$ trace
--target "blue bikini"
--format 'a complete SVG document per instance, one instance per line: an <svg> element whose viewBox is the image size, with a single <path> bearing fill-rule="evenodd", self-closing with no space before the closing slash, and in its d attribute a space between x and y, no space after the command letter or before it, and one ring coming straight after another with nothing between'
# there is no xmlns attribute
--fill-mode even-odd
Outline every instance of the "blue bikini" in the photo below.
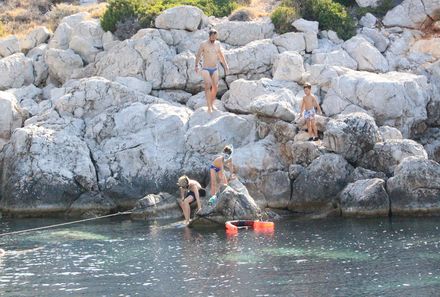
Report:
<svg viewBox="0 0 440 297"><path fill-rule="evenodd" d="M208 71L211 77L217 70L217 67L204 67L201 69Z"/></svg>
<svg viewBox="0 0 440 297"><path fill-rule="evenodd" d="M216 167L216 166L211 164L210 167L210 169L214 169L216 173L217 171L217 174L220 170L221 172L221 168Z"/></svg>

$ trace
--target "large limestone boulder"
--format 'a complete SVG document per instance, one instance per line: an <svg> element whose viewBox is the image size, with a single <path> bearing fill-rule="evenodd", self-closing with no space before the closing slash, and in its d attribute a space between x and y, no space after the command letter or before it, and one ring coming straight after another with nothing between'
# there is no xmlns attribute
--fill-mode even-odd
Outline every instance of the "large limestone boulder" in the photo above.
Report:
<svg viewBox="0 0 440 297"><path fill-rule="evenodd" d="M83 61L80 56L76 54L71 50L63 50L51 48L52 49L47 50L45 56L45 60L49 68L49 73L52 78L61 83L65 83L71 77L73 72L80 69L84 66Z"/></svg>
<svg viewBox="0 0 440 297"><path fill-rule="evenodd" d="M271 70L273 58L278 54L277 47L273 44L271 40L266 39L251 42L245 46L225 51L225 56L228 63L230 75L239 74L243 74L250 78L256 74L261 74Z"/></svg>
<svg viewBox="0 0 440 297"><path fill-rule="evenodd" d="M390 27L395 26L419 29L433 20L438 20L439 16L438 11L440 4L438 0L428 0L424 1L412 0L404 0L401 4L396 6L392 10L388 11L383 20L384 25Z"/></svg>
<svg viewBox="0 0 440 297"><path fill-rule="evenodd" d="M9 89L7 92L14 95L21 108L27 113L28 113L30 117L36 115L40 113L41 109L38 103L40 102L43 95L43 91L34 85L29 85L24 87L16 89Z"/></svg>
<svg viewBox="0 0 440 297"><path fill-rule="evenodd" d="M68 49L71 36L73 30L72 29L68 24L64 23L60 23L54 33L48 44L49 48L63 49L64 50Z"/></svg>
<svg viewBox="0 0 440 297"><path fill-rule="evenodd" d="M155 20L155 27L162 29L178 29L182 30L195 31L203 26L206 17L205 16L202 10L196 7L184 5L185 6L179 6L168 9L161 13Z"/></svg>
<svg viewBox="0 0 440 297"><path fill-rule="evenodd" d="M301 87L294 82L284 81L277 81L264 78L257 81L251 81L243 79L238 79L231 83L229 92L222 99L227 110L240 113L252 113L251 107L252 103L258 98L264 98L264 96L272 96L272 98L282 95L287 99L290 98L291 105L293 106L295 112L299 112L300 106L299 107L302 98L296 95L301 91Z"/></svg>
<svg viewBox="0 0 440 297"><path fill-rule="evenodd" d="M261 210L250 195L245 186L239 180L232 180L227 187L222 187L217 196L215 204L211 207L204 208L199 212L196 215L195 219L191 222L191 226L204 225L211 223L223 224L227 221L234 220L256 220L261 219L263 214Z"/></svg>
<svg viewBox="0 0 440 297"><path fill-rule="evenodd" d="M0 58L6 57L20 52L20 50L19 41L15 35L13 35L8 37L0 39Z"/></svg>
<svg viewBox="0 0 440 297"><path fill-rule="evenodd" d="M86 143L71 131L61 128L70 125L79 127L78 131L81 125L80 121L70 122L58 118L58 125L47 127L32 125L17 129L12 136L10 142L4 149L3 169L1 179L1 194L3 198L0 202L0 207L3 212L17 213L37 216L50 213L66 211L75 200L84 192L97 190L97 178L94 166L90 157L90 151Z"/></svg>
<svg viewBox="0 0 440 297"><path fill-rule="evenodd" d="M22 39L20 41L20 46L21 50L26 52L38 46L43 43L44 43L50 38L51 34L49 30L45 27L43 26L39 26L34 29Z"/></svg>
<svg viewBox="0 0 440 297"><path fill-rule="evenodd" d="M387 126L382 126L378 128L381 135L381 137L383 141L395 139L403 139L403 137L400 131L397 129L393 127Z"/></svg>
<svg viewBox="0 0 440 297"><path fill-rule="evenodd" d="M353 59L357 62L359 71L360 70L379 72L388 72L388 63L385 57L381 54L377 48L376 48L370 43L365 39L359 36L355 36L343 43L343 47Z"/></svg>
<svg viewBox="0 0 440 297"><path fill-rule="evenodd" d="M342 155L348 161L355 164L362 158L364 154L370 151L376 143L382 140L379 130L375 123L374 119L370 116L364 113L352 113L350 114L337 116L335 120L330 120L324 133L323 144L328 150Z"/></svg>
<svg viewBox="0 0 440 297"><path fill-rule="evenodd" d="M51 100L55 108L61 115L72 116L79 118L95 116L103 112L109 107L121 105L130 102L141 102L146 97L145 95L117 82L113 82L101 77L93 77L79 80L71 80L60 88L51 91Z"/></svg>
<svg viewBox="0 0 440 297"><path fill-rule="evenodd" d="M255 117L252 115L236 115L232 113L218 111L212 114L211 118L207 121L202 114L207 112L203 110L199 110L193 114L189 123L189 128L185 135L185 144L187 149L193 152L198 152L202 154L215 154L220 152L226 144L231 143L236 147L244 145L255 141Z"/></svg>
<svg viewBox="0 0 440 297"><path fill-rule="evenodd" d="M327 116L332 116L341 113L346 113L354 111L364 111L373 116L378 125L388 125L399 129L404 137L409 137L412 133L413 127L427 118L426 106L429 100L429 87L427 83L426 77L407 73L402 73L392 72L384 74L375 74L367 72L349 71L344 74L334 78L323 102L322 107Z"/></svg>
<svg viewBox="0 0 440 297"><path fill-rule="evenodd" d="M385 173L371 170L361 167L356 167L354 171L352 173L350 178L350 182L355 182L361 180L376 179L376 178L384 180L387 180L387 177Z"/></svg>
<svg viewBox="0 0 440 297"><path fill-rule="evenodd" d="M376 143L371 151L364 155L364 156L360 163L363 167L377 171L383 172L390 176L393 174L395 167L401 163L405 158L414 156L423 159L427 159L427 154L422 145L412 140L407 139L399 140L391 140L384 142L380 142Z"/></svg>
<svg viewBox="0 0 440 297"><path fill-rule="evenodd" d="M440 162L440 128L428 128L422 135L421 134L417 140L417 141L423 145L428 155L428 158L433 160L437 162Z"/></svg>
<svg viewBox="0 0 440 297"><path fill-rule="evenodd" d="M49 68L47 64L45 59L45 55L47 48L47 44L42 44L36 47L35 47L28 52L27 57L28 58L32 60L35 78L34 79L34 84L38 86L45 84L49 74Z"/></svg>
<svg viewBox="0 0 440 297"><path fill-rule="evenodd" d="M181 218L183 214L181 209L177 201L176 197L168 193L162 192L156 194L151 194L147 195L139 200L136 204L132 211L131 218L137 220L145 220L168 219L176 219Z"/></svg>
<svg viewBox="0 0 440 297"><path fill-rule="evenodd" d="M12 88L18 88L33 83L34 79L33 67L31 59L27 58L21 53L17 53L9 56L0 60L0 90L4 90Z"/></svg>
<svg viewBox="0 0 440 297"><path fill-rule="evenodd" d="M433 38L420 40L417 41L411 46L410 53L425 54L431 55L432 59L436 62L440 57L440 39L438 36L437 38Z"/></svg>
<svg viewBox="0 0 440 297"><path fill-rule="evenodd" d="M440 166L437 162L430 160L426 160L414 157L410 157L405 159L400 165L396 167L394 177L390 178L387 183L387 188L391 202L391 212L396 215L434 214L440 214Z"/></svg>
<svg viewBox="0 0 440 297"><path fill-rule="evenodd" d="M296 20L291 24L299 31L304 32L311 32L318 33L319 31L319 22L315 21L309 21L301 18Z"/></svg>
<svg viewBox="0 0 440 297"><path fill-rule="evenodd" d="M361 7L375 7L379 4L379 0L356 0L356 3Z"/></svg>
<svg viewBox="0 0 440 297"><path fill-rule="evenodd" d="M285 146L284 154L283 155L287 160L289 164L299 164L305 166L311 165L312 161L328 152L324 147L318 145L317 143L308 141L289 141ZM309 136L307 133L307 139Z"/></svg>
<svg viewBox="0 0 440 297"><path fill-rule="evenodd" d="M280 119L285 121L290 122L295 120L296 113L295 108L296 103L292 95L292 91L285 89L283 89L278 92L270 94L258 96L250 105L250 111L255 114L275 118Z"/></svg>
<svg viewBox="0 0 440 297"><path fill-rule="evenodd" d="M302 80L304 72L305 72L304 65L303 57L296 52L292 52L288 51L289 52L284 52L276 56L272 70L273 74L273 78L276 80L284 80L300 82Z"/></svg>
<svg viewBox="0 0 440 297"><path fill-rule="evenodd" d="M215 28L218 32L218 39L221 41L234 46L242 46L256 40L271 38L274 33L274 27L271 21L252 21L248 22L234 21L229 21L227 22L222 22L216 25Z"/></svg>
<svg viewBox="0 0 440 297"><path fill-rule="evenodd" d="M388 38L384 36L383 32L378 30L379 29L366 28L362 28L361 33L362 36L373 44L375 48L381 52L381 53L385 52L388 47L390 43L389 39ZM379 58L379 61L383 59L375 53L375 56Z"/></svg>
<svg viewBox="0 0 440 297"><path fill-rule="evenodd" d="M314 52L311 57L312 61L312 64L322 64L332 66L339 66L348 68L356 70L358 66L357 61L352 58L344 49L339 49L328 52Z"/></svg>
<svg viewBox="0 0 440 297"><path fill-rule="evenodd" d="M115 82L119 83L125 86L131 90L141 93L146 95L151 93L152 89L152 83L133 77L115 77Z"/></svg>
<svg viewBox="0 0 440 297"><path fill-rule="evenodd" d="M113 200L99 192L85 192L77 199L72 203L67 211L67 215L72 217L76 217L93 218L99 216L107 215L113 212L117 211L117 205Z"/></svg>
<svg viewBox="0 0 440 297"><path fill-rule="evenodd" d="M305 33L295 32L289 32L284 34L276 36L273 39L273 43L277 46L279 51L281 52L288 51L293 51L300 52L305 51L306 47Z"/></svg>
<svg viewBox="0 0 440 297"><path fill-rule="evenodd" d="M348 184L339 196L341 211L343 216L371 216L375 217L380 216L388 216L390 209L390 203L388 195L385 189L385 181L378 178L370 179L359 180L353 183Z"/></svg>
<svg viewBox="0 0 440 297"><path fill-rule="evenodd" d="M24 116L23 112L20 107L16 98L14 95L6 92L0 91L0 108L1 112L0 123L0 151L5 143L7 142L16 128L20 128L22 125L24 120Z"/></svg>
<svg viewBox="0 0 440 297"><path fill-rule="evenodd" d="M353 168L342 156L334 154L324 154L313 161L294 181L292 187L292 196L288 208L293 211L329 211L335 208L335 197L346 185Z"/></svg>

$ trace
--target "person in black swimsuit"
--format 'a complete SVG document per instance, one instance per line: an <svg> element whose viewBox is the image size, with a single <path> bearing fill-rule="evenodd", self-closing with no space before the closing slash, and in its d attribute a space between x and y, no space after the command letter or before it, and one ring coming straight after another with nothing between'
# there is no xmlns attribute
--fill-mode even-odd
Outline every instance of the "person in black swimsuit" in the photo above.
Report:
<svg viewBox="0 0 440 297"><path fill-rule="evenodd" d="M179 204L182 209L186 224L188 224L190 220L190 213L191 211L190 204L195 201L197 202L197 211L201 211L201 204L200 197L206 196L206 192L197 181L189 179L186 175L179 177L177 184L180 190L180 195Z"/></svg>

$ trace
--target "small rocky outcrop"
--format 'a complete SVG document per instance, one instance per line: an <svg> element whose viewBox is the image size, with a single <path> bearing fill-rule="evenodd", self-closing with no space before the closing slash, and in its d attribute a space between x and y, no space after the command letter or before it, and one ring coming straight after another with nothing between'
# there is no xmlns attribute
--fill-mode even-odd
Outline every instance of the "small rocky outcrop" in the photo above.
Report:
<svg viewBox="0 0 440 297"><path fill-rule="evenodd" d="M132 209L131 218L137 220L144 220L167 219L176 219L182 217L182 211L177 201L177 197L165 192L161 192L157 194L150 194L142 198L136 203L134 208Z"/></svg>

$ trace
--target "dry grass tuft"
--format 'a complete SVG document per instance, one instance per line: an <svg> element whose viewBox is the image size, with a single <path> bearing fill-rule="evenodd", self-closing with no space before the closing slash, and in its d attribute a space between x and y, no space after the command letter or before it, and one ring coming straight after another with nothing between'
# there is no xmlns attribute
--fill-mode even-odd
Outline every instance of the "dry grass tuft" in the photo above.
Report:
<svg viewBox="0 0 440 297"><path fill-rule="evenodd" d="M250 7L240 7L233 11L229 17L227 18L231 21L251 21L263 16L265 16L268 14L258 9L260 8Z"/></svg>

